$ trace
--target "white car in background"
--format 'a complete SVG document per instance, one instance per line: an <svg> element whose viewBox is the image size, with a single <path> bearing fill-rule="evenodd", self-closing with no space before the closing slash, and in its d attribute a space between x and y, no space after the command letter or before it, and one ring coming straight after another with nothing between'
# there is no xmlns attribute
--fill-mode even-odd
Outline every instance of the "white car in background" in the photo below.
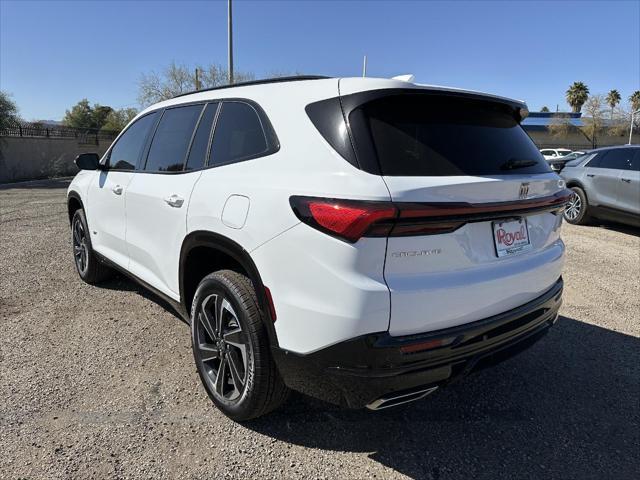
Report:
<svg viewBox="0 0 640 480"><path fill-rule="evenodd" d="M561 149L541 149L540 152L544 157L547 161L555 159L571 154L573 150L560 148Z"/></svg>

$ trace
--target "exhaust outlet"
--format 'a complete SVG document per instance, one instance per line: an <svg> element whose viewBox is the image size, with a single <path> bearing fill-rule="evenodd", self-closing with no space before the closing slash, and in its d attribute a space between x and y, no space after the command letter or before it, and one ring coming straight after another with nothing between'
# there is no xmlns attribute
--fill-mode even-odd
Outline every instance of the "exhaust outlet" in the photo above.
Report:
<svg viewBox="0 0 640 480"><path fill-rule="evenodd" d="M391 394L387 396L384 396L366 405L366 408L373 410L378 410L388 408L418 400L423 398L437 390L439 386L435 386L427 388L422 388L408 393L398 394Z"/></svg>

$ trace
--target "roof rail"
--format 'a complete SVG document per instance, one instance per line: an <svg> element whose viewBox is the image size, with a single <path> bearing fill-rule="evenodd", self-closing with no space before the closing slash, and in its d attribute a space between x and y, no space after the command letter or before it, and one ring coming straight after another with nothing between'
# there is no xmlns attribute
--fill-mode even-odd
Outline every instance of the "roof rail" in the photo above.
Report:
<svg viewBox="0 0 640 480"><path fill-rule="evenodd" d="M177 95L171 98L176 98L197 93L209 91L243 86L247 86L264 84L296 81L311 80L328 79L333 77L317 75L302 75L298 76L291 76L271 78L242 82L226 85L202 89L188 92Z"/></svg>

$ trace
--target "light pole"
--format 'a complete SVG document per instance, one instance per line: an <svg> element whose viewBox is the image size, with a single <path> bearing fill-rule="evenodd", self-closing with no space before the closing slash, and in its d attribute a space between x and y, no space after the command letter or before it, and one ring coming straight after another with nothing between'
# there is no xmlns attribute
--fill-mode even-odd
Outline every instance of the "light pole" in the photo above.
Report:
<svg viewBox="0 0 640 480"><path fill-rule="evenodd" d="M631 145L632 140L632 136L634 124L634 117L635 115L640 113L640 109L637 110L632 112L631 117L630 129L629 142L628 144Z"/></svg>
<svg viewBox="0 0 640 480"><path fill-rule="evenodd" d="M232 0L228 0L228 84L234 84L233 61L233 44L232 21Z"/></svg>

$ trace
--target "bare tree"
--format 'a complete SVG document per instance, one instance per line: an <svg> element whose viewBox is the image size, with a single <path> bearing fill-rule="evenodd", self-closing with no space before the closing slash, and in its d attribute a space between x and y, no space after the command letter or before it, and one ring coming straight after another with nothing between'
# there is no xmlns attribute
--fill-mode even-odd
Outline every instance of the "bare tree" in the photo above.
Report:
<svg viewBox="0 0 640 480"><path fill-rule="evenodd" d="M558 138L565 138L572 132L580 132L591 144L592 148L597 148L598 140L599 136L605 131L605 110L606 102L603 95L594 95L589 97L584 104L584 114L581 119L583 124L581 127L577 127L571 123L570 115L556 114L547 128L553 137Z"/></svg>
<svg viewBox="0 0 640 480"><path fill-rule="evenodd" d="M588 99L584 105L584 111L585 115L582 119L583 123L581 130L583 134L591 143L593 148L597 148L598 138L604 130L605 124L605 111L606 101L604 95L593 95Z"/></svg>
<svg viewBox="0 0 640 480"><path fill-rule="evenodd" d="M139 89L138 100L141 105L145 106L189 92L195 91L197 86L201 88L210 88L228 84L227 69L220 65L212 64L207 67L198 66L193 68L185 65L172 62L160 73L153 71L147 74L142 74L139 81ZM236 82L248 81L254 79L253 73L235 71L234 76ZM196 67L199 72L199 85L196 84Z"/></svg>

